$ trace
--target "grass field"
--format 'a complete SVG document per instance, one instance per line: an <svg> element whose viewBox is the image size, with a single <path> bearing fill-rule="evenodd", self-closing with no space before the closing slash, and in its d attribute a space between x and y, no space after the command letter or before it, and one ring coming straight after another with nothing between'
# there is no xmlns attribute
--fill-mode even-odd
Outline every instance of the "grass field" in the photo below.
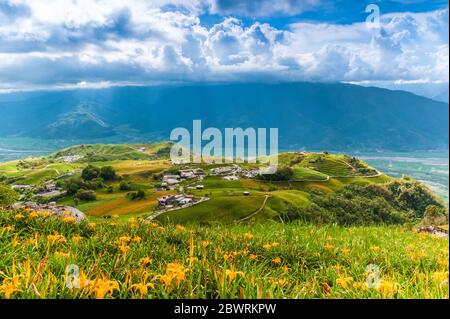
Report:
<svg viewBox="0 0 450 319"><path fill-rule="evenodd" d="M235 196L230 196L214 197L207 201L191 207L166 213L161 215L156 219L166 223L169 222L182 224L201 223L212 223L229 224L247 216L259 209L263 203L264 197L262 196L254 195L246 197L240 194Z"/></svg>
<svg viewBox="0 0 450 319"><path fill-rule="evenodd" d="M449 269L448 239L417 233L406 227L397 226L359 227L315 226L269 222L253 224L202 227L198 225L187 227L142 222L134 218L127 220L113 219L75 224L71 221L27 212L5 212L0 212L0 298L444 298L449 299L448 273ZM79 278L66 272L68 265L76 266L80 274Z"/></svg>
<svg viewBox="0 0 450 319"><path fill-rule="evenodd" d="M314 170L327 175L334 176L348 176L355 175L355 173L350 166L336 156L323 156L316 154L309 154L306 158L300 165L307 167Z"/></svg>
<svg viewBox="0 0 450 319"><path fill-rule="evenodd" d="M293 181L305 180L322 181L327 180L328 175L305 167L298 166L294 166L293 169L294 174L292 178Z"/></svg>

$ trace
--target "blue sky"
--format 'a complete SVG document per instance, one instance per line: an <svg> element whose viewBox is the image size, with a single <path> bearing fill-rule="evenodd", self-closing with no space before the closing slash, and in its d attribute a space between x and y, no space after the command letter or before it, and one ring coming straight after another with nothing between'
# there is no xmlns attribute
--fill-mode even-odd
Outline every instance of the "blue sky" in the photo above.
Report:
<svg viewBox="0 0 450 319"><path fill-rule="evenodd" d="M225 0L126 0L0 0L0 92L48 89L93 88L121 85L139 85L180 82L261 81L340 81L389 87L416 88L445 87L448 83L448 3L444 1L404 0L391 1L341 0L334 1L316 0L255 0L251 1ZM366 12L366 6L375 4L379 12L379 24L365 23L370 12Z"/></svg>

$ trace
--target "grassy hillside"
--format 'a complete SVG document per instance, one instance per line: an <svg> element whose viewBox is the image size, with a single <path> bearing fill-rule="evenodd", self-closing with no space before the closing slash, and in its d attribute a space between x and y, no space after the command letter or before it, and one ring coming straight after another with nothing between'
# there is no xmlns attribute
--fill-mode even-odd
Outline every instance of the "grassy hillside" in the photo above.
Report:
<svg viewBox="0 0 450 319"><path fill-rule="evenodd" d="M163 154L168 159L168 148L170 147L170 143L161 143L157 144L134 144L130 145L122 144L91 144L74 146L57 152L48 157L55 159L64 156L72 156L77 155L82 156L84 161L94 162L97 161L131 160L146 160L155 159L158 155L160 158Z"/></svg>
<svg viewBox="0 0 450 319"><path fill-rule="evenodd" d="M153 222L147 223L135 218L127 220L116 219L77 224L68 219L64 220L28 212L3 211L0 215L0 251L5 252L0 260L0 298L445 298L449 298L448 273L448 240L418 233L401 226L356 227L316 226L294 223L286 224L267 222L263 224L204 227L193 225L188 228L170 225L162 226ZM79 288L66 288L68 276L65 272L67 264L78 265L80 272Z"/></svg>
<svg viewBox="0 0 450 319"><path fill-rule="evenodd" d="M200 204L184 209L171 212L158 216L159 221L183 224L202 223L206 222L211 223L230 224L251 214L261 207L265 196L259 196L251 196L247 197L239 196L215 196L210 200Z"/></svg>

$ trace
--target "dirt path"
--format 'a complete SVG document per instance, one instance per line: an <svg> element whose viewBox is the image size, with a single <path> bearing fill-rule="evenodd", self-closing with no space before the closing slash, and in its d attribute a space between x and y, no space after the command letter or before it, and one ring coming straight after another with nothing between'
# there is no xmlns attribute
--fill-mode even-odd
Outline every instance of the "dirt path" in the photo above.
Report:
<svg viewBox="0 0 450 319"><path fill-rule="evenodd" d="M263 210L267 201L270 196L266 194L263 202L260 208L251 214L235 222L238 223L244 221L253 217Z"/></svg>

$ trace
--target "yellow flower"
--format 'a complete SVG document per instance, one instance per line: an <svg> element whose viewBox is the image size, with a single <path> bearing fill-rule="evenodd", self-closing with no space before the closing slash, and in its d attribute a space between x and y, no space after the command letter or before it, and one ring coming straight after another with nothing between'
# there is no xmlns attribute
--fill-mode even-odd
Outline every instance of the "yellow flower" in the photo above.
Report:
<svg viewBox="0 0 450 319"><path fill-rule="evenodd" d="M39 211L38 213L40 217L41 217L45 218L50 216L51 214L50 212L46 211Z"/></svg>
<svg viewBox="0 0 450 319"><path fill-rule="evenodd" d="M6 299L10 299L12 294L15 292L22 291L19 289L20 285L20 279L18 275L13 275L13 277L11 278L5 278L0 286L0 293L4 293Z"/></svg>
<svg viewBox="0 0 450 319"><path fill-rule="evenodd" d="M103 299L107 294L111 295L113 294L115 290L119 291L119 285L117 281L111 280L100 279L96 279L93 284L91 288L91 294L93 294L94 295L96 299Z"/></svg>
<svg viewBox="0 0 450 319"><path fill-rule="evenodd" d="M140 283L136 284L133 284L130 289L139 292L141 296L147 295L148 293L148 288L154 289L154 285L151 283L144 284Z"/></svg>
<svg viewBox="0 0 450 319"><path fill-rule="evenodd" d="M359 290L367 291L368 289L367 283L363 282L354 282L353 284L353 288Z"/></svg>
<svg viewBox="0 0 450 319"><path fill-rule="evenodd" d="M208 241L203 241L200 243L200 247L201 246L205 248L209 246L210 244L210 242Z"/></svg>
<svg viewBox="0 0 450 319"><path fill-rule="evenodd" d="M434 273L433 273L432 277L434 281L440 284L440 285L444 285L444 284L448 283L449 279L449 272L447 271L438 271Z"/></svg>
<svg viewBox="0 0 450 319"><path fill-rule="evenodd" d="M246 233L243 235L245 239L250 240L254 238L254 235L251 233Z"/></svg>
<svg viewBox="0 0 450 319"><path fill-rule="evenodd" d="M169 263L166 270L166 274L158 276L160 280L166 287L171 285L172 281L175 280L178 286L185 278L185 274L187 271L183 266L177 263Z"/></svg>
<svg viewBox="0 0 450 319"><path fill-rule="evenodd" d="M280 245L281 244L277 242L273 242L271 245L272 247L276 247Z"/></svg>
<svg viewBox="0 0 450 319"><path fill-rule="evenodd" d="M329 251L331 251L336 247L333 245L328 243L324 245L324 248Z"/></svg>
<svg viewBox="0 0 450 319"><path fill-rule="evenodd" d="M55 235L49 235L47 236L47 240L51 243L65 243L66 241L65 237L63 235L57 234L53 234Z"/></svg>
<svg viewBox="0 0 450 319"><path fill-rule="evenodd" d="M124 253L124 255L128 253L130 249L131 248L125 245L121 245L119 248L119 250L120 250L123 255Z"/></svg>
<svg viewBox="0 0 450 319"><path fill-rule="evenodd" d="M236 279L238 275L239 276L244 276L244 273L240 271L226 270L226 275L229 281L232 281Z"/></svg>
<svg viewBox="0 0 450 319"><path fill-rule="evenodd" d="M125 244L130 242L131 241L131 237L129 236L121 236L118 240L120 244Z"/></svg>
<svg viewBox="0 0 450 319"><path fill-rule="evenodd" d="M87 226L92 229L96 227L97 224L94 222L90 222L90 224L89 222Z"/></svg>
<svg viewBox="0 0 450 319"><path fill-rule="evenodd" d="M376 288L376 290L380 292L383 296L392 295L396 292L398 291L399 285L396 283L390 282L383 280L381 280L379 284Z"/></svg>
<svg viewBox="0 0 450 319"><path fill-rule="evenodd" d="M146 267L151 264L152 264L153 260L149 257L145 257L141 259L141 263L142 267Z"/></svg>
<svg viewBox="0 0 450 319"><path fill-rule="evenodd" d="M336 285L340 286L345 289L348 285L353 279L352 277L340 277L336 279Z"/></svg>
<svg viewBox="0 0 450 319"><path fill-rule="evenodd" d="M376 246L372 246L371 249L374 253L376 253L380 251L380 247Z"/></svg>
<svg viewBox="0 0 450 319"><path fill-rule="evenodd" d="M344 248L343 247L342 252L346 257L350 252L350 249L348 248Z"/></svg>
<svg viewBox="0 0 450 319"><path fill-rule="evenodd" d="M14 229L14 225L8 225L6 226L2 226L2 229L8 232L12 231Z"/></svg>
<svg viewBox="0 0 450 319"><path fill-rule="evenodd" d="M269 250L273 247L272 246L271 244L264 244L263 247L264 249Z"/></svg>
<svg viewBox="0 0 450 319"><path fill-rule="evenodd" d="M258 256L254 254L250 254L249 257L251 260L255 260L259 257Z"/></svg>
<svg viewBox="0 0 450 319"><path fill-rule="evenodd" d="M76 242L77 243L81 241L82 239L83 238L79 235L75 235L72 237L72 241Z"/></svg>
<svg viewBox="0 0 450 319"><path fill-rule="evenodd" d="M276 265L281 264L281 258L279 257L277 257L273 259L272 262L273 263Z"/></svg>
<svg viewBox="0 0 450 319"><path fill-rule="evenodd" d="M64 217L63 220L66 223L74 223L76 222L76 218L72 216L66 216L68 217Z"/></svg>
<svg viewBox="0 0 450 319"><path fill-rule="evenodd" d="M181 231L180 232L185 230L186 228L184 226L180 225L177 224L175 227L177 231Z"/></svg>
<svg viewBox="0 0 450 319"><path fill-rule="evenodd" d="M14 216L14 217L16 220L20 220L24 218L25 216L23 214L19 213Z"/></svg>
<svg viewBox="0 0 450 319"><path fill-rule="evenodd" d="M159 278L160 280L166 287L171 285L171 283L174 277L170 275L160 275Z"/></svg>
<svg viewBox="0 0 450 319"><path fill-rule="evenodd" d="M132 241L138 243L141 242L141 237L137 236L134 236L132 240L134 240Z"/></svg>
<svg viewBox="0 0 450 319"><path fill-rule="evenodd" d="M34 211L29 214L29 218L31 219L39 217L39 214L36 212Z"/></svg>
<svg viewBox="0 0 450 319"><path fill-rule="evenodd" d="M290 272L288 271L290 270L289 267L285 266L284 266L283 265L282 270L284 273Z"/></svg>

